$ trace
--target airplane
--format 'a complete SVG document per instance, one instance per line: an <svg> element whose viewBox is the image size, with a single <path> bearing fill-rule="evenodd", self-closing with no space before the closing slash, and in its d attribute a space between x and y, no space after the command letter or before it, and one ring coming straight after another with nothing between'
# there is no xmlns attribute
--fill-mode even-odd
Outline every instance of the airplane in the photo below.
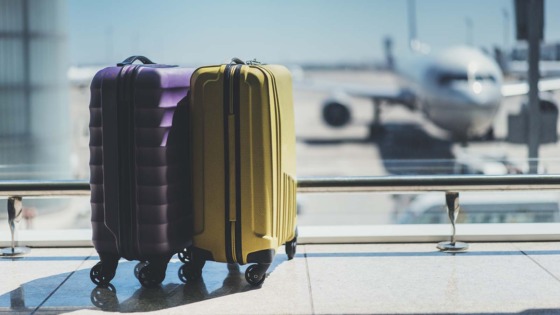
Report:
<svg viewBox="0 0 560 315"><path fill-rule="evenodd" d="M435 54L429 53L428 45L416 43L417 51L422 51L401 64L397 63L395 71L403 83L398 86L369 86L304 79L297 85L305 89L314 89L331 91L331 96L322 102L322 118L329 126L339 128L351 122L350 97L367 98L372 100L374 107L373 122L370 126L369 138L375 138L382 129L380 114L380 104L395 105L402 105L412 110L422 112L428 120L448 134L451 139L462 143L474 139L493 139L492 125L503 98L528 94L528 82L504 83L502 71L494 59L477 48L466 46L453 46ZM539 88L540 92L560 89L560 78L555 79L540 79Z"/></svg>

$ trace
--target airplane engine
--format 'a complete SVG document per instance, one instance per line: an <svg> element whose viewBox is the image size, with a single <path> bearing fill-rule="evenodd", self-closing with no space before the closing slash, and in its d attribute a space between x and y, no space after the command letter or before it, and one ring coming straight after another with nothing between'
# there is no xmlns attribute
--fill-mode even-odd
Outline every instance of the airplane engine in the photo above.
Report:
<svg viewBox="0 0 560 315"><path fill-rule="evenodd" d="M340 98L331 98L323 102L322 113L323 120L331 127L342 127L349 123L351 119L351 113L349 107L349 102Z"/></svg>

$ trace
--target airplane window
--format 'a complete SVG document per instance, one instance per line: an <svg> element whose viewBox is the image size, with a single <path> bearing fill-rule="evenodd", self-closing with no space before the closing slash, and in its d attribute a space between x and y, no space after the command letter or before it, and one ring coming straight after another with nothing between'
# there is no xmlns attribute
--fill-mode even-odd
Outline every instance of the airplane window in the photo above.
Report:
<svg viewBox="0 0 560 315"><path fill-rule="evenodd" d="M442 74L438 79L438 81L440 85L448 85L452 83L452 82L461 81L468 81L468 78L467 74L453 73L445 73L447 74Z"/></svg>
<svg viewBox="0 0 560 315"><path fill-rule="evenodd" d="M438 79L438 81L440 85L448 85L454 82L464 81L468 81L470 79L469 78L467 74L451 73L445 73L447 74L442 74ZM475 75L475 81L484 82L484 81L489 82L496 82L496 78L492 75L488 74L489 75L483 74L479 74Z"/></svg>

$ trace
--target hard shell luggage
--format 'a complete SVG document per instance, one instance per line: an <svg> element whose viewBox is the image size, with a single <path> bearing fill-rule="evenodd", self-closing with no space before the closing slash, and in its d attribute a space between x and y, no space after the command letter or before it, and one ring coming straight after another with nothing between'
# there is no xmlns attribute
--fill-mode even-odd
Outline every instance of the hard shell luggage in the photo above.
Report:
<svg viewBox="0 0 560 315"><path fill-rule="evenodd" d="M192 230L192 213L189 209L189 176L187 147L184 143L187 123L186 107L177 105L187 94L193 69L157 64L142 56L133 56L114 67L107 67L96 74L91 83L90 118L90 172L93 243L101 261L91 269L90 276L94 284L107 285L114 276L118 261L122 257L128 260L141 260L135 269L135 274L142 285L151 286L161 283L164 279L167 265L172 256L190 245ZM134 64L138 59L145 64Z"/></svg>
<svg viewBox="0 0 560 315"><path fill-rule="evenodd" d="M186 280L198 278L206 260L240 264L257 263L246 269L245 277L251 285L261 285L280 245L286 244L286 252L290 260L295 255L297 235L296 226L296 199L295 134L291 75L285 67L276 65L264 65L254 62L246 64L235 58L233 64L203 67L196 70L191 77L191 90L189 100L189 120L191 153L194 223L193 245L188 252L189 262L179 269L180 276Z"/></svg>

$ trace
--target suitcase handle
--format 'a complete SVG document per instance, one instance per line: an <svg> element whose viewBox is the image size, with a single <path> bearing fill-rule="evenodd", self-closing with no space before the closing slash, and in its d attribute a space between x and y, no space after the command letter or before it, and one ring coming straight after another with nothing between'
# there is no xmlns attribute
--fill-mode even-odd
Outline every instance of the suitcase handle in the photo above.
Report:
<svg viewBox="0 0 560 315"><path fill-rule="evenodd" d="M239 58L235 57L231 59L231 63L234 64L247 64L244 61Z"/></svg>
<svg viewBox="0 0 560 315"><path fill-rule="evenodd" d="M146 57L144 56L136 55L127 58L122 62L117 64L117 66L121 67L119 66L129 65L133 63L138 60L142 62L144 64L156 64Z"/></svg>

